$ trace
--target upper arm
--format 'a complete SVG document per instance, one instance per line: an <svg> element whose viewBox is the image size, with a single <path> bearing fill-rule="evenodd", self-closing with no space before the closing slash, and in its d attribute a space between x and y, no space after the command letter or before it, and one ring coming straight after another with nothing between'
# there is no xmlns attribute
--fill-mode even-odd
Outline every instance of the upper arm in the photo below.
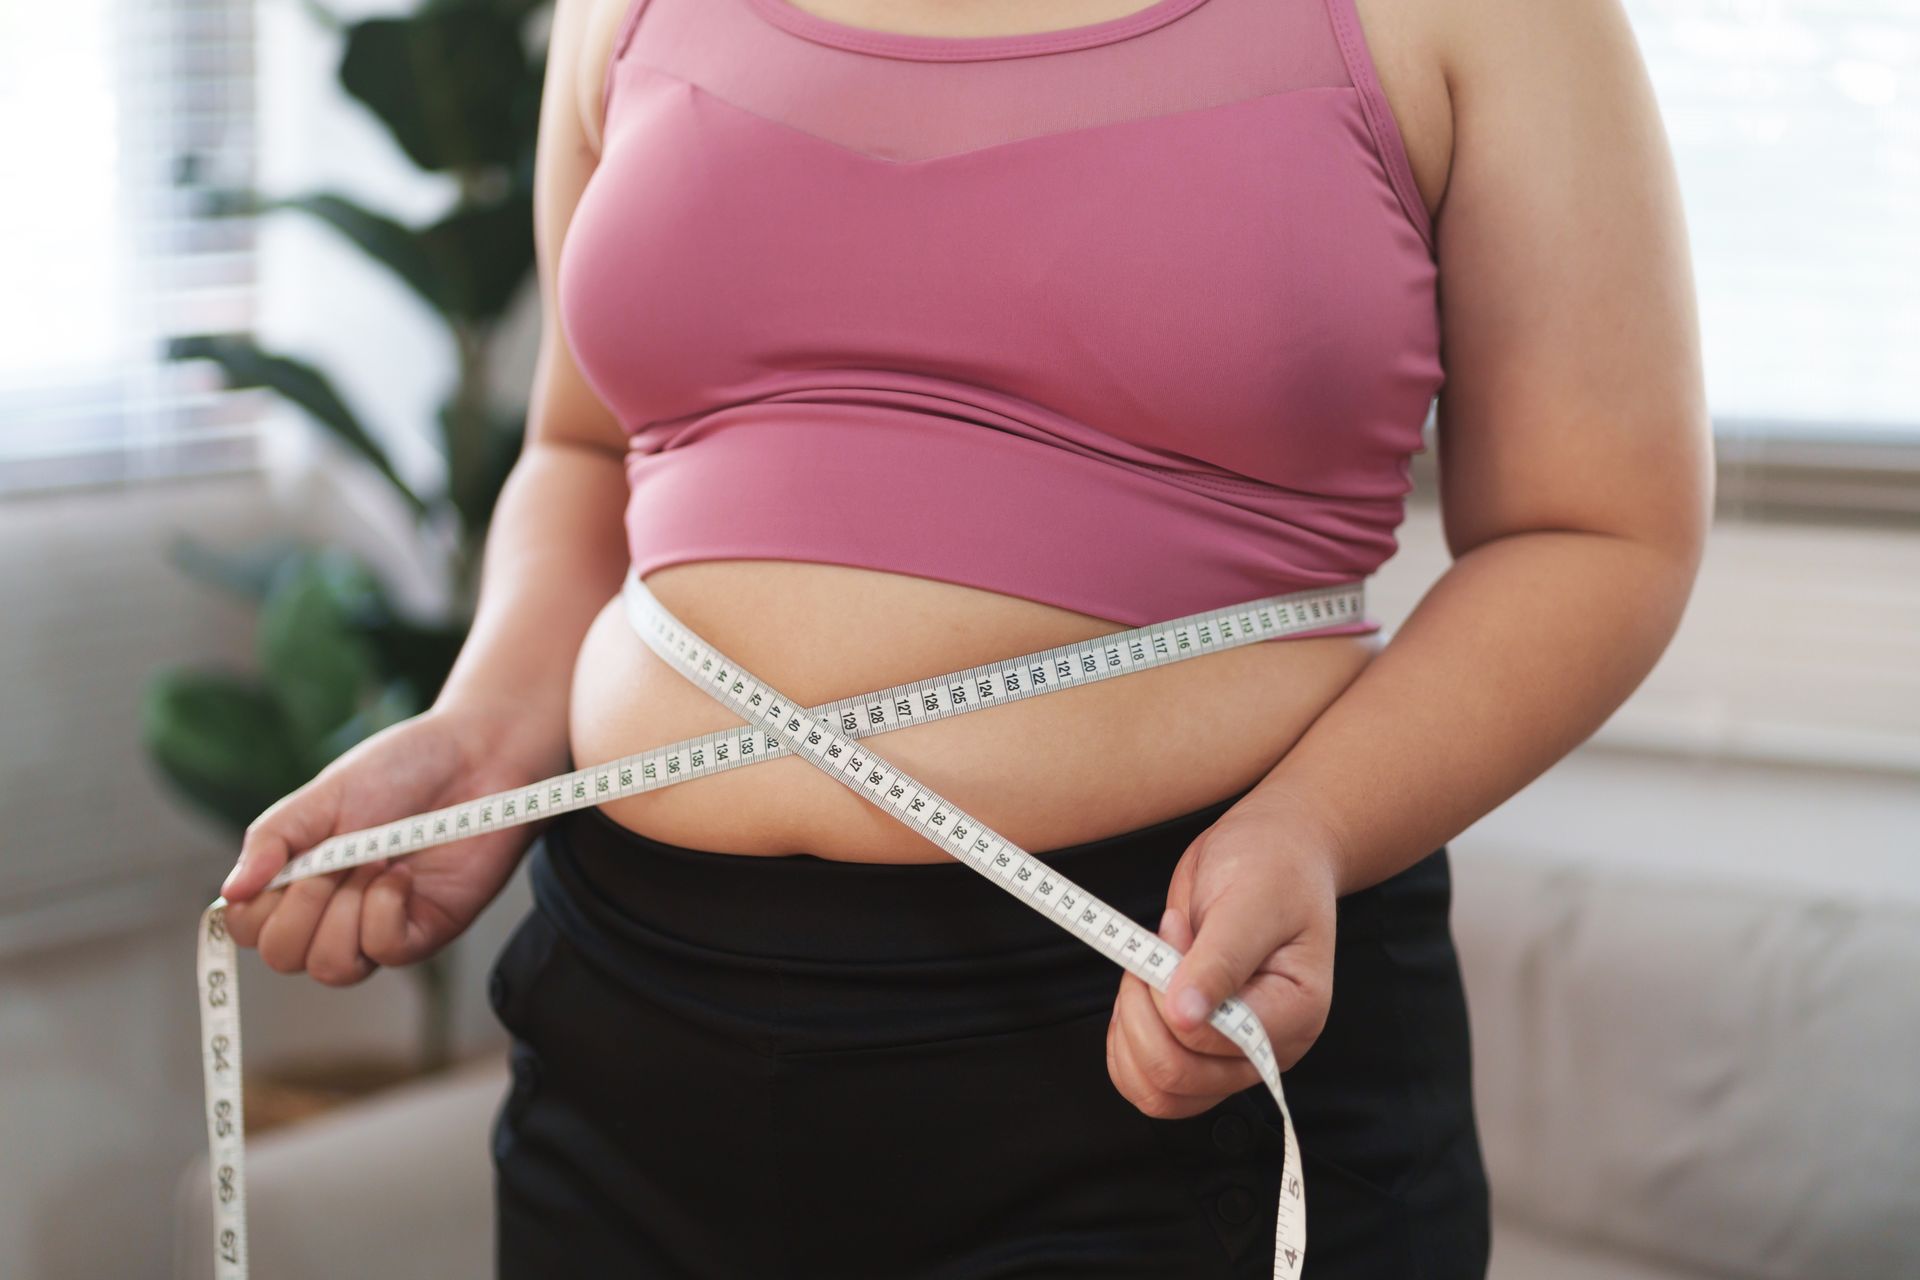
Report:
<svg viewBox="0 0 1920 1280"><path fill-rule="evenodd" d="M599 92L593 68L604 63L610 38L603 15L608 6L595 0L558 0L552 15L536 145L533 203L537 276L543 320L533 375L526 438L559 441L623 454L627 443L621 425L582 376L566 339L557 297L558 266L566 232L585 186L597 162Z"/></svg>
<svg viewBox="0 0 1920 1280"><path fill-rule="evenodd" d="M1441 503L1448 544L1456 556L1494 537L1538 528L1594 531L1638 539L1693 561L1703 541L1712 506L1711 436L1705 409L1691 268L1675 174L1650 84L1619 0L1567 0L1548 6L1521 0L1477 0L1457 8L1443 51L1453 107L1453 152L1437 234L1445 382L1438 406Z"/></svg>

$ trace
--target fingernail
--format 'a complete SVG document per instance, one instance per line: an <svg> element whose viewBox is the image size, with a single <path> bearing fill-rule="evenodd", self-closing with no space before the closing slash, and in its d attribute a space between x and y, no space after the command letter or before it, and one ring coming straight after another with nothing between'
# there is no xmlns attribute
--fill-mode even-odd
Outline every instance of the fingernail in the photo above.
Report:
<svg viewBox="0 0 1920 1280"><path fill-rule="evenodd" d="M1173 908L1169 907L1164 910L1156 931L1163 935L1171 931L1172 922L1175 914Z"/></svg>
<svg viewBox="0 0 1920 1280"><path fill-rule="evenodd" d="M1189 987L1180 992L1175 999L1175 1011L1189 1022L1198 1023L1206 1017L1210 1006L1205 996L1197 988Z"/></svg>
<svg viewBox="0 0 1920 1280"><path fill-rule="evenodd" d="M240 873L240 864L238 860L222 882L220 891L223 896L229 893Z"/></svg>

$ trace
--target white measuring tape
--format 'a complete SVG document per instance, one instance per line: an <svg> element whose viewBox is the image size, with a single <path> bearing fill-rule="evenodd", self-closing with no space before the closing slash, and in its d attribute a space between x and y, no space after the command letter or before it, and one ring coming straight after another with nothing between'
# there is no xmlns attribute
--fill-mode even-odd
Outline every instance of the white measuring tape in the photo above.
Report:
<svg viewBox="0 0 1920 1280"><path fill-rule="evenodd" d="M267 889L491 831L792 753L814 765L1164 993L1182 953L877 755L854 744L856 739L1364 617L1364 583L1345 584L1253 600L805 708L747 672L673 617L630 569L622 590L629 621L648 647L748 723L473 800L329 838L294 858L269 881ZM224 925L225 898L217 898L201 917L197 958L217 1280L245 1280L248 1267L244 1173L244 1120L236 950ZM1304 1192L1297 1139L1266 1033L1248 1005L1231 995L1208 1018L1251 1060L1281 1110L1284 1160L1273 1273L1277 1280L1293 1280L1305 1257Z"/></svg>

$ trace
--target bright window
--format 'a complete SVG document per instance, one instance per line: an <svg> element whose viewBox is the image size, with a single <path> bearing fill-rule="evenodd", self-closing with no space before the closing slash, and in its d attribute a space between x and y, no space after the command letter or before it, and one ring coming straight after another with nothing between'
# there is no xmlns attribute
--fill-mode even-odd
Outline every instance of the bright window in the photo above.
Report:
<svg viewBox="0 0 1920 1280"><path fill-rule="evenodd" d="M0 171L8 174L7 197L0 201L0 488L160 473L244 456L255 400L222 393L208 370L164 360L165 339L176 334L247 329L253 322L254 228L249 218L207 216L198 184L243 187L251 183L253 31L248 0L61 0L57 3L0 3Z"/></svg>
<svg viewBox="0 0 1920 1280"><path fill-rule="evenodd" d="M1813 437L1920 441L1920 7L1915 0L1625 0L1661 104L1686 202L1699 294L1710 404L1723 428Z"/></svg>

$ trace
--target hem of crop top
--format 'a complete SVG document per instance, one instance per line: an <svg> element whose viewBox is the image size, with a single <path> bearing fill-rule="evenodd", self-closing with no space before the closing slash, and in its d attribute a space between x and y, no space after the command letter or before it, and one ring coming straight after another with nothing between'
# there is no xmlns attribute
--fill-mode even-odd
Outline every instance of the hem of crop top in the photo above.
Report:
<svg viewBox="0 0 1920 1280"><path fill-rule="evenodd" d="M1011 589L967 575L931 570L875 567L846 560L825 559L788 548L770 548L747 542L710 544L699 549L690 548L631 558L631 570L642 579L658 570L679 565L740 560L774 561L849 567L945 583L1078 612L1124 628L1148 626L1234 604L1314 589L1305 587L1281 588L1264 594L1172 614L1147 616L1130 612L1128 619L1114 619L1089 604L1084 607L1050 597ZM1272 639L1284 640L1372 634L1383 630L1382 622L1371 616L1318 628L1290 632ZM1356 586L1364 580L1354 579L1349 583Z"/></svg>
<svg viewBox="0 0 1920 1280"><path fill-rule="evenodd" d="M1222 512L1206 527L1152 518L1152 512L1187 501L1208 501L1169 482L1004 437L963 430L902 433L885 424L837 420L768 425L768 431L786 439L803 430L807 447L770 450L770 437L742 422L684 448L628 453L624 464L630 492L623 522L630 562L643 575L666 565L718 559L766 559L843 565L942 581L1065 608L1125 626L1140 626L1276 594L1363 583L1376 546L1344 569L1304 570L1287 561L1284 548L1251 535L1262 516ZM956 490L937 500L917 478L963 476L984 470L997 477L993 486ZM1361 634L1381 629L1377 620L1363 617L1313 634ZM1112 518L1116 506L1147 512L1142 519Z"/></svg>

